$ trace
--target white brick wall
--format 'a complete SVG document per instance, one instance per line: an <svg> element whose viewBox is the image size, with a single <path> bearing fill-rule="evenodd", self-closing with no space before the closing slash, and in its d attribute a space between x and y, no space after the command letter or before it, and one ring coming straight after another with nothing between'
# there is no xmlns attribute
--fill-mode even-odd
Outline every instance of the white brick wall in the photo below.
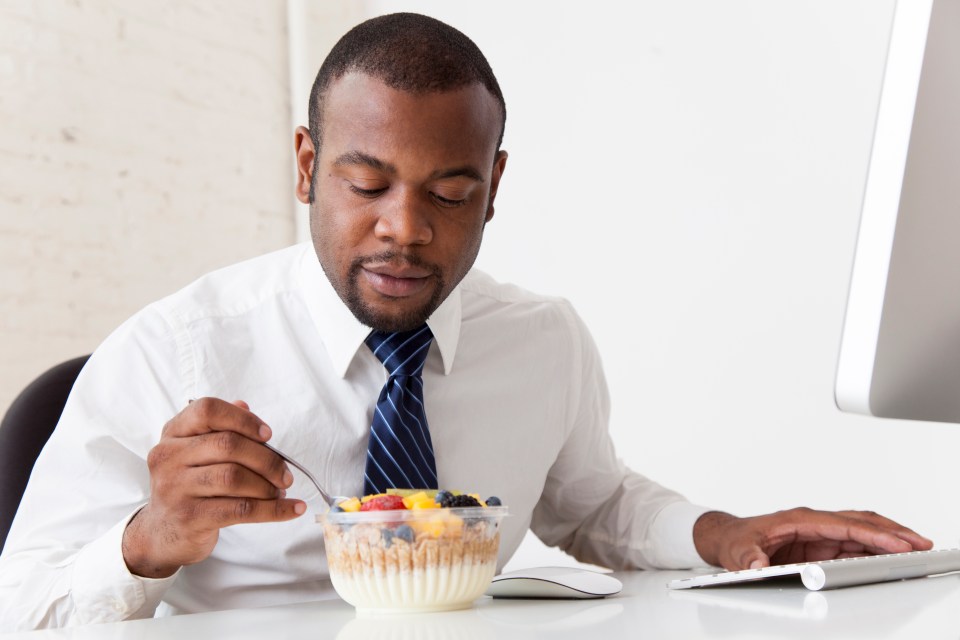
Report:
<svg viewBox="0 0 960 640"><path fill-rule="evenodd" d="M0 0L0 367L0 412L32 378L57 362L92 350L112 329L143 305L176 289L207 270L289 244L295 238L292 205L292 129L290 116L286 8L283 2L216 0L192 3Z"/></svg>

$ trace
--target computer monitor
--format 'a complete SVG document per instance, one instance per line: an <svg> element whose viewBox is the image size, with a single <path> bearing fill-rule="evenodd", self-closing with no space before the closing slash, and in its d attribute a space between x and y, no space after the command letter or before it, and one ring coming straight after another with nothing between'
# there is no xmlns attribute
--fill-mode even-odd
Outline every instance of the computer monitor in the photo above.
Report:
<svg viewBox="0 0 960 640"><path fill-rule="evenodd" d="M855 253L836 380L836 402L839 409L882 417L960 423L960 0L898 0L895 9Z"/></svg>

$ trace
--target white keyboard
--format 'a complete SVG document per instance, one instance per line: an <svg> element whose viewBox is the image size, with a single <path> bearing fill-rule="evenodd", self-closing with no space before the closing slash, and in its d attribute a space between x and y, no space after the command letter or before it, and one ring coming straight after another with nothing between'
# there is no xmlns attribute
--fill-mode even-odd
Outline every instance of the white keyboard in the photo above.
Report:
<svg viewBox="0 0 960 640"><path fill-rule="evenodd" d="M786 576L798 575L806 588L815 591L826 589L919 577L956 571L960 571L960 549L945 549L880 555L773 566L757 569L718 573L670 581L667 586L672 589L682 589L748 582Z"/></svg>

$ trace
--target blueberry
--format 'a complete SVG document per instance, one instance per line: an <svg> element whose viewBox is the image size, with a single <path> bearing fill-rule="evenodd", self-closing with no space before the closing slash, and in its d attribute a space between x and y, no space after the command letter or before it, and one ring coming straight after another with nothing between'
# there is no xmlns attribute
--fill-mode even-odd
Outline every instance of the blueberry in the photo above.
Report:
<svg viewBox="0 0 960 640"><path fill-rule="evenodd" d="M387 528L383 528L381 531L381 535L383 542L384 548L390 548L394 534L391 530Z"/></svg>
<svg viewBox="0 0 960 640"><path fill-rule="evenodd" d="M334 506L330 508L330 512L335 513L339 513L344 512L344 509L342 508L338 505L334 505Z"/></svg>
<svg viewBox="0 0 960 640"><path fill-rule="evenodd" d="M499 498L495 496L490 497L485 500L487 506L491 507L498 506L502 506L502 502Z"/></svg>
<svg viewBox="0 0 960 640"><path fill-rule="evenodd" d="M395 537L402 539L409 543L413 543L415 535L413 529L408 525L405 524L398 527L394 533Z"/></svg>
<svg viewBox="0 0 960 640"><path fill-rule="evenodd" d="M444 500L448 500L454 496L449 491L445 490L441 490L437 492L434 498L435 502L439 504L443 504Z"/></svg>

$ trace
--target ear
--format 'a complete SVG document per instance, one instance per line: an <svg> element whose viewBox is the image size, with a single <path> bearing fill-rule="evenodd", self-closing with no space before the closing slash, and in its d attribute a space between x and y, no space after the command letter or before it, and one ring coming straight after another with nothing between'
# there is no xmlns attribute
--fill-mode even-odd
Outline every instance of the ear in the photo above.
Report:
<svg viewBox="0 0 960 640"><path fill-rule="evenodd" d="M308 129L302 126L297 126L295 133L295 152L297 172L297 177L295 187L295 193L298 200L305 204L309 204L315 159L315 149Z"/></svg>
<svg viewBox="0 0 960 640"><path fill-rule="evenodd" d="M494 164L491 178L488 207L485 217L485 222L489 222L493 218L494 212L494 202L498 189L500 180L505 169L508 155L507 151L501 150L497 154Z"/></svg>

